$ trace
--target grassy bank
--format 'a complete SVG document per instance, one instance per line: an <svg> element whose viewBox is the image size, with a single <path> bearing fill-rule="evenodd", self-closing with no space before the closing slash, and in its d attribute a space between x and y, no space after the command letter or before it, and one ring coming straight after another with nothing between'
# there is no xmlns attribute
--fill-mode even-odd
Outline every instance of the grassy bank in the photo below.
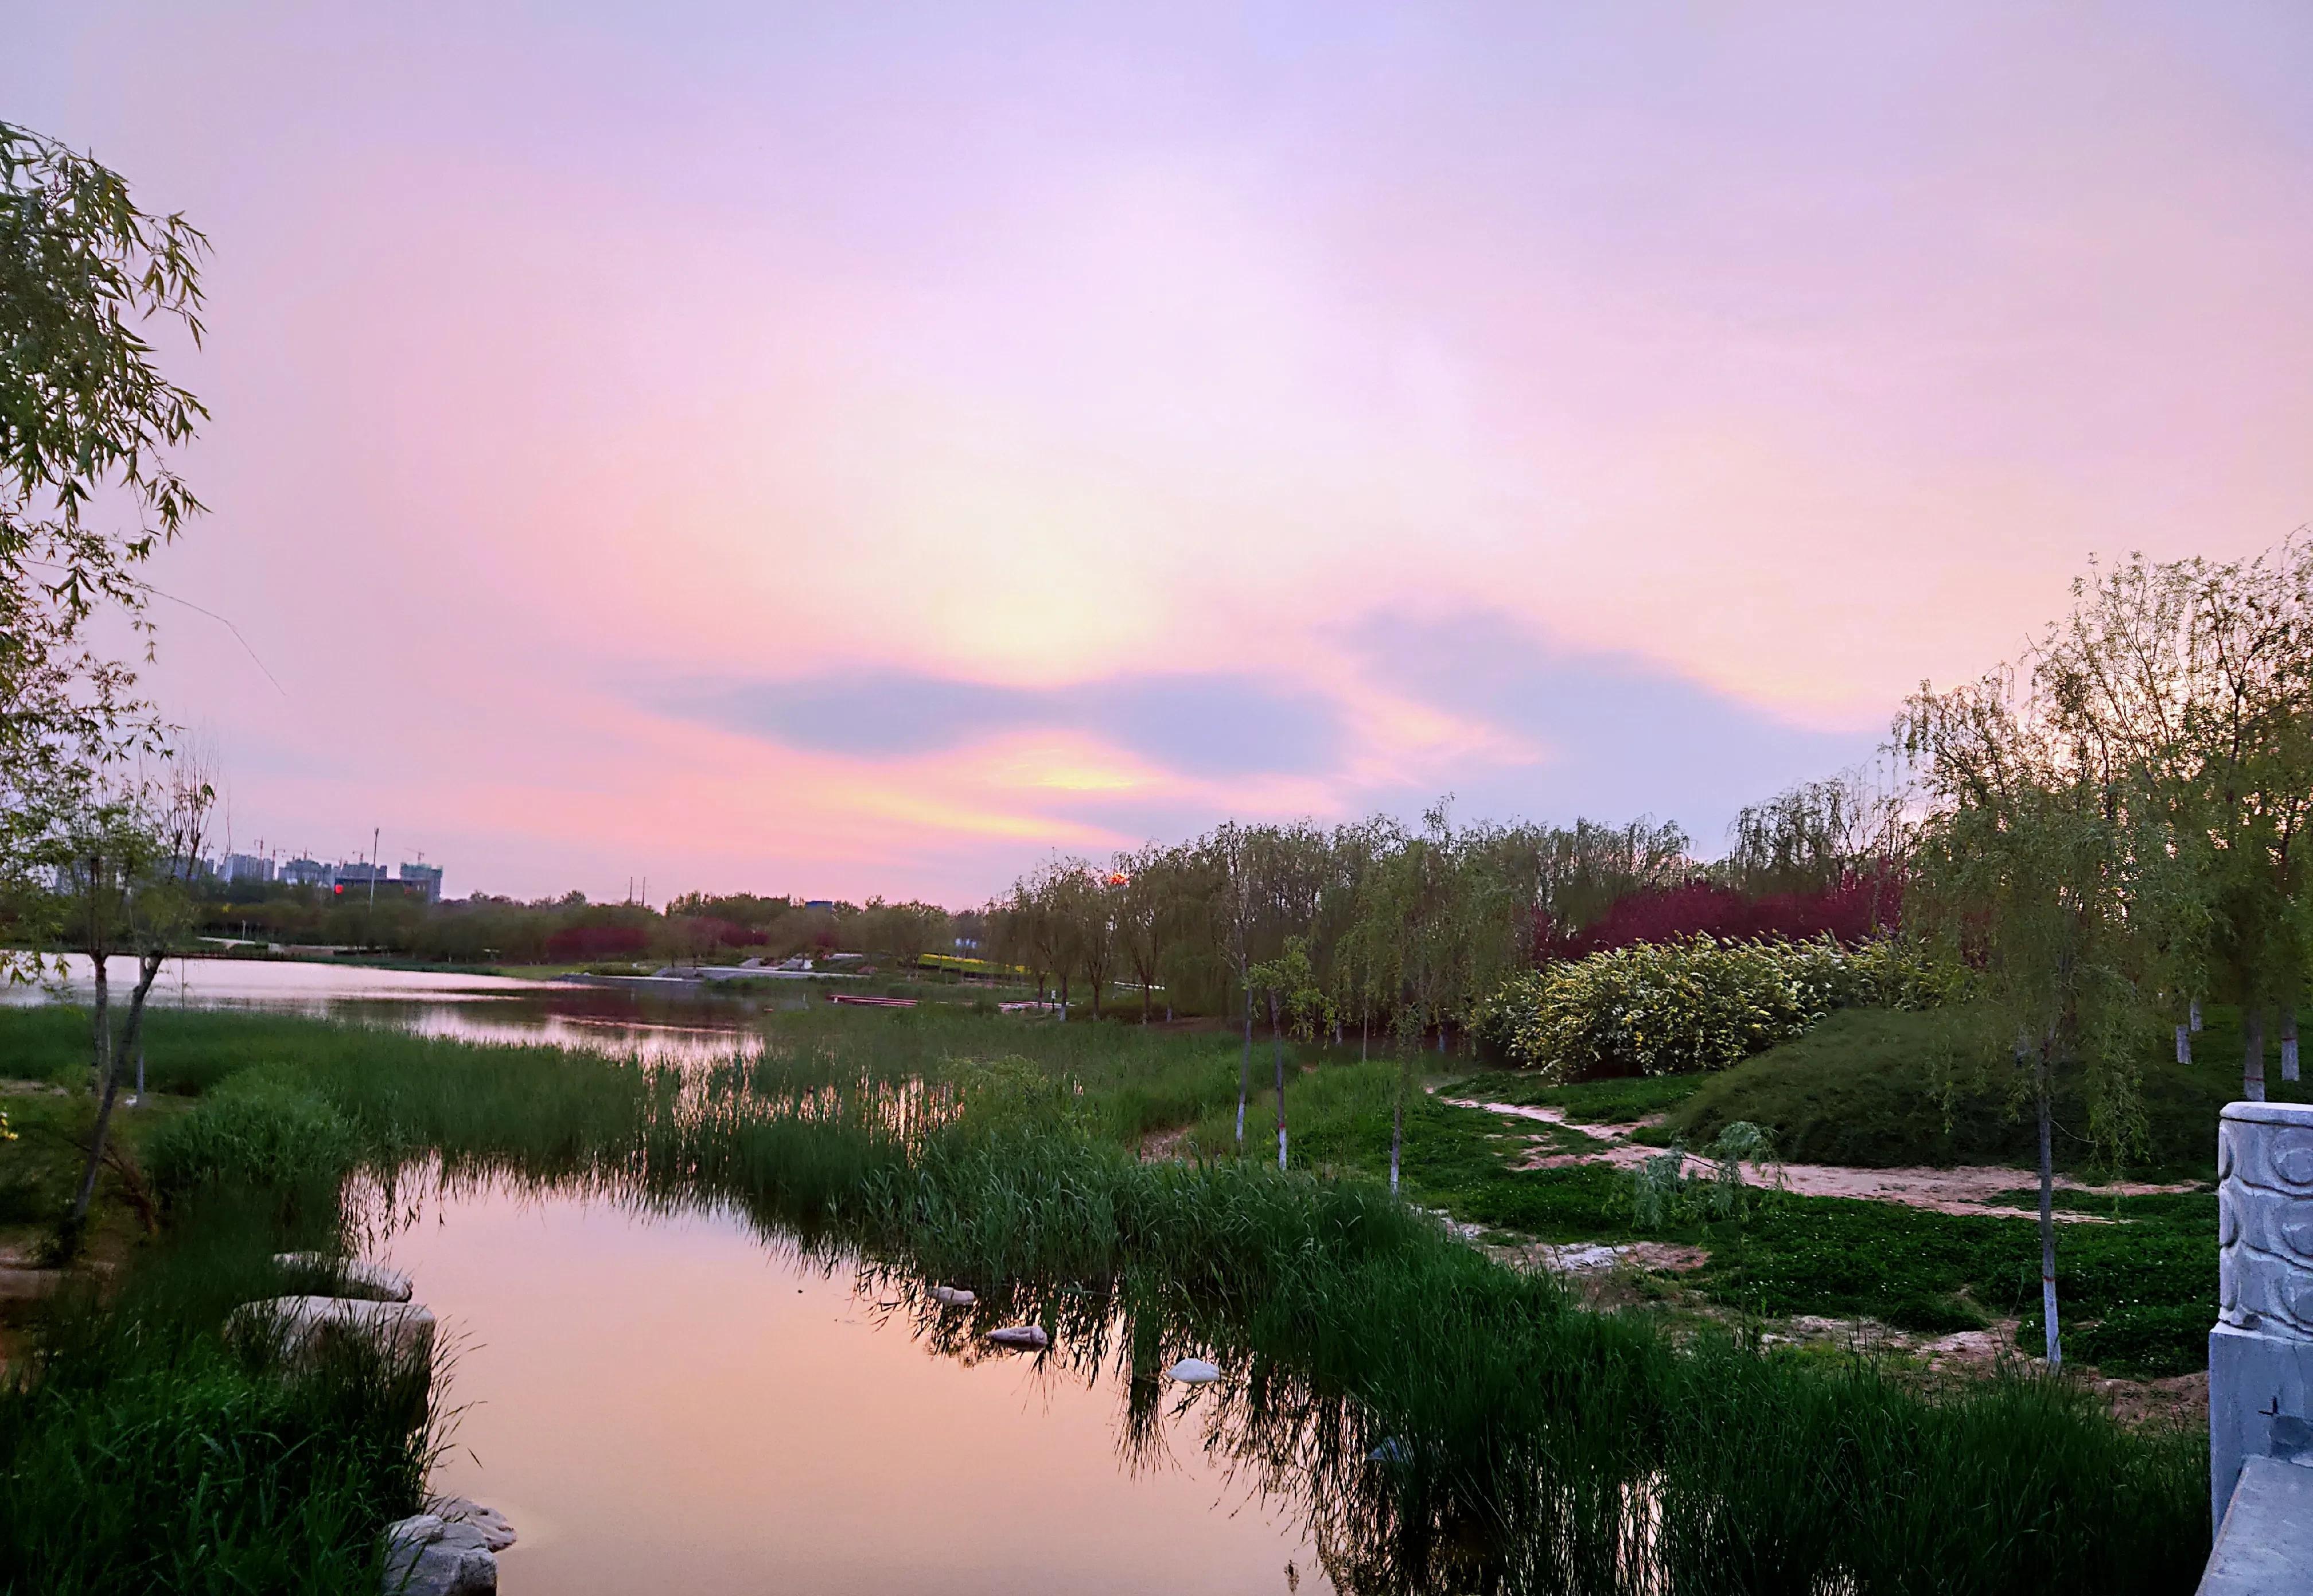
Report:
<svg viewBox="0 0 2313 1596"><path fill-rule="evenodd" d="M1765 1354L1718 1332L1676 1345L1647 1319L1583 1311L1548 1281L1499 1268L1365 1177L1387 1134L1390 1066L1328 1065L1290 1084L1297 1153L1336 1173L1283 1177L1233 1152L1237 1052L1226 1038L1166 1036L1130 1027L1031 1025L924 1011L777 1016L761 1062L682 1076L548 1049L482 1048L286 1019L196 1013L158 1015L149 1053L154 1086L189 1101L145 1133L142 1155L173 1233L222 1189L258 1192L263 1225L284 1236L345 1217L317 1213L312 1194L326 1167L439 1168L444 1177L587 1183L671 1201L721 1200L780 1232L859 1252L905 1279L972 1284L983 1301L954 1335L1021 1315L1051 1322L1064 1347L1107 1347L1134 1371L1193 1349L1230 1371L1236 1443L1293 1490L1373 1589L1634 1589L1633 1553L1660 1567L1665 1590L2136 1591L2189 1589L2205 1544L2205 1476L2197 1437L2124 1432L2062 1382L2010 1377L1930 1395L1869 1364ZM1612 1192L1507 1171L1487 1115L1416 1102L1408 1178L1461 1204L1549 1199L1602 1218ZM16 1067L70 1077L63 1020L0 1014ZM57 1430L53 1417L14 1433L8 1477ZM1190 1162L1139 1158L1147 1136L1184 1129ZM189 1336L214 1334L188 1298Z"/></svg>
<svg viewBox="0 0 2313 1596"><path fill-rule="evenodd" d="M68 1592L375 1592L383 1568L378 1527L418 1509L437 1427L424 1372L384 1366L347 1351L288 1379L263 1348L228 1345L218 1327L234 1304L290 1289L270 1259L285 1240L322 1241L335 1213L327 1192L312 1194L303 1225L282 1222L281 1195L214 1189L183 1197L162 1237L144 1248L107 1301L84 1283L43 1308L28 1358L0 1381L0 1591L13 1596Z"/></svg>

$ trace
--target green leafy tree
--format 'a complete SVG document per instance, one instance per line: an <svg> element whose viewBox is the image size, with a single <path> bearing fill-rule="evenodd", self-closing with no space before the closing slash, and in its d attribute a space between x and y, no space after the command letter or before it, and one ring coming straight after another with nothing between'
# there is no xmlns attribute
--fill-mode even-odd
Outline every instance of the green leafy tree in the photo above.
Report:
<svg viewBox="0 0 2313 1596"><path fill-rule="evenodd" d="M105 609L145 628L148 591L135 570L203 507L169 463L170 452L189 442L206 413L192 393L164 377L140 326L154 319L201 338L199 268L207 241L180 216L155 216L138 207L119 174L36 133L0 121L0 886L15 910L20 943L56 932L29 872L46 824L96 786L95 772L114 762L160 751L163 730L135 696L134 672L88 646L86 622Z"/></svg>
<svg viewBox="0 0 2313 1596"><path fill-rule="evenodd" d="M196 889L213 792L206 781L180 770L166 782L101 777L78 785L49 788L30 818L35 828L34 859L57 882L61 926L68 948L89 957L92 970L92 1054L98 1107L82 1175L63 1238L67 1252L76 1245L106 1154L108 1135L119 1091L138 1048L147 997L166 957L197 913ZM113 1002L114 960L124 956L135 962L124 1013Z"/></svg>
<svg viewBox="0 0 2313 1596"><path fill-rule="evenodd" d="M1249 967L1248 984L1264 995L1272 1034L1278 1168L1282 1170L1288 1167L1288 1131L1284 1037L1288 1031L1302 1040L1314 1036L1330 1012L1326 996L1318 983L1306 938L1289 935L1277 958Z"/></svg>
<svg viewBox="0 0 2313 1596"><path fill-rule="evenodd" d="M2142 1139L2139 1052L2164 977L2162 930L2191 912L2190 876L2177 868L2165 816L2130 771L2109 769L2005 670L1946 693L1917 695L1898 727L1899 745L1916 763L1923 807L1908 914L1953 957L1974 967L1974 1010L1990 1029L1971 1057L2013 1056L2010 1091L2031 1105L2037 1128L2043 1307L2048 1362L2061 1362L2053 1208L2052 1085L2060 1068L2083 1071L2089 1085L2091 1136L2115 1158Z"/></svg>

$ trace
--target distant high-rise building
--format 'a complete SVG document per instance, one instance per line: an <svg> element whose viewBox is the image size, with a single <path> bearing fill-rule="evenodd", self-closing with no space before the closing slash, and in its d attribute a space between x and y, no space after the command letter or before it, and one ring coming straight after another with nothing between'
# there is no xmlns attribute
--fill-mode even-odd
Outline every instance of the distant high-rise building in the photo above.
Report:
<svg viewBox="0 0 2313 1596"><path fill-rule="evenodd" d="M229 884L253 883L268 883L274 880L276 873L275 862L266 856L240 853L228 853L224 860L223 874Z"/></svg>
<svg viewBox="0 0 2313 1596"><path fill-rule="evenodd" d="M439 904L444 873L442 867L404 862L399 866L398 876L406 891L411 891L414 896L419 891L428 904Z"/></svg>
<svg viewBox="0 0 2313 1596"><path fill-rule="evenodd" d="M288 885L329 887L335 886L336 874L333 867L317 860L301 857L284 863L279 869L279 879Z"/></svg>

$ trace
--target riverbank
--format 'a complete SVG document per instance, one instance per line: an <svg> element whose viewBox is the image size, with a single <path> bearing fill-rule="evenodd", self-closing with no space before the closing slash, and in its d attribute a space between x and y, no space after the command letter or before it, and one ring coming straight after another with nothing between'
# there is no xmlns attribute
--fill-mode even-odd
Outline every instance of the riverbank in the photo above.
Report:
<svg viewBox="0 0 2313 1596"><path fill-rule="evenodd" d="M355 1164L632 1192L637 1201L733 1204L767 1230L861 1257L919 1301L927 1282L968 1285L979 1297L961 1329L1034 1320L1064 1349L1104 1348L1154 1365L1192 1353L1218 1363L1284 1477L1397 1588L1635 1588L1634 1547L1667 1590L2187 1590L2206 1546L2204 1459L2199 1436L2115 1424L2077 1384L2010 1371L1939 1383L1860 1357L1772 1351L1739 1326L1587 1310L1556 1277L1510 1270L1364 1176L1390 1066L1322 1065L1288 1087L1297 1151L1335 1172L1284 1176L1205 1144L1236 1102L1237 1052L1227 1040L937 1012L815 1012L769 1018L762 1057L741 1066L649 1067L541 1048L483 1048L280 1018L183 1013L155 1017L151 1085L180 1105L135 1140L170 1230L210 1192L253 1190L284 1225L307 1222L316 1183ZM1422 1099L1409 1133L1409 1174L1423 1201L1521 1189L1462 1168L1493 1130L1487 1115ZM61 1022L0 1015L13 1069L70 1079ZM1148 1160L1143 1146L1171 1133L1183 1156ZM303 1133L268 1139L258 1128L285 1122Z"/></svg>

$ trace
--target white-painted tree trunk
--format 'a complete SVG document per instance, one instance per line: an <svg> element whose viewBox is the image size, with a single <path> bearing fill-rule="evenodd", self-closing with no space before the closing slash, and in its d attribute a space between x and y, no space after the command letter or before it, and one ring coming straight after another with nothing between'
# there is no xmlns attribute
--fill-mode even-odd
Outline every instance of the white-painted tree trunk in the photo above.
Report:
<svg viewBox="0 0 2313 1596"><path fill-rule="evenodd" d="M1288 1167L1288 1131L1286 1107L1286 1073L1277 998L1273 992L1268 1001L1272 1029L1272 1043L1276 1098L1276 1126L1279 1169L1283 1172Z"/></svg>
<svg viewBox="0 0 2313 1596"><path fill-rule="evenodd" d="M2265 1101L2264 1013L2262 1005L2251 1002L2243 1004L2244 1063L2243 1098L2249 1101Z"/></svg>
<svg viewBox="0 0 2313 1596"><path fill-rule="evenodd" d="M2055 1275L2055 1244L2053 1212L2053 1182L2051 1080L2048 1062L2044 1052L2037 1098L2038 1137L2039 1216L2045 1357L2051 1368L2061 1367L2062 1354Z"/></svg>

